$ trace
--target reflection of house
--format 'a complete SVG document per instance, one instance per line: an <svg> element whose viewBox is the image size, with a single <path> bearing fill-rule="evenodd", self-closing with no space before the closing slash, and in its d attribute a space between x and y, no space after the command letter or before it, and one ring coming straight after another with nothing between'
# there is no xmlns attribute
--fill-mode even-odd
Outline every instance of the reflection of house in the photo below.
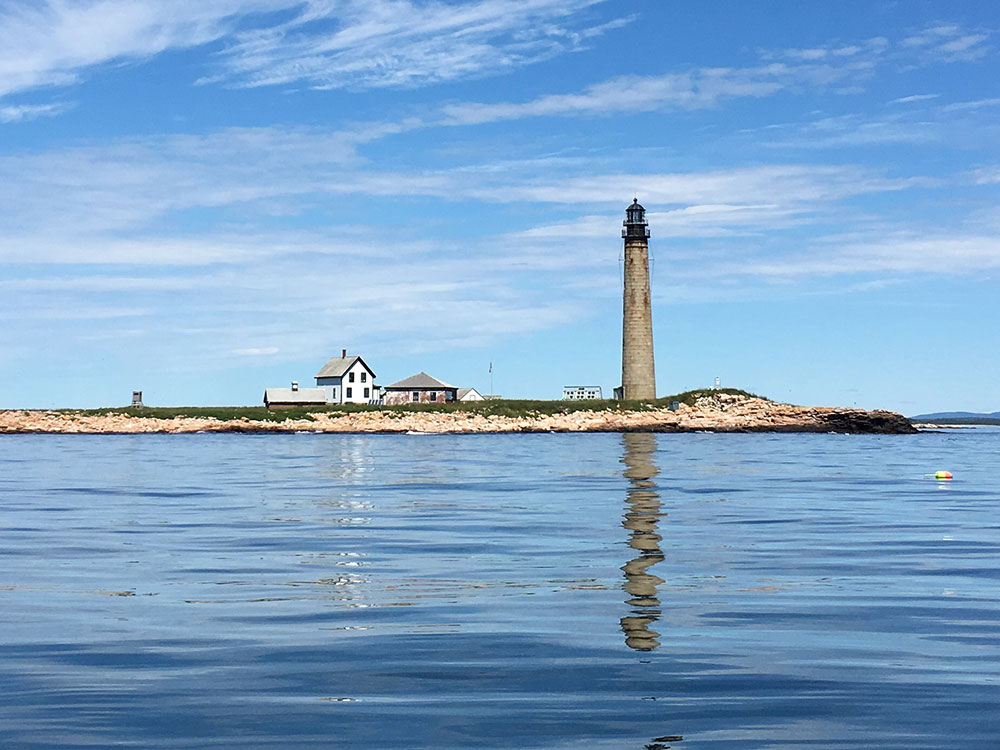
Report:
<svg viewBox="0 0 1000 750"><path fill-rule="evenodd" d="M602 391L600 386L564 386L563 395L563 400L577 400L602 399Z"/></svg>
<svg viewBox="0 0 1000 750"><path fill-rule="evenodd" d="M451 402L457 399L457 388L433 377L423 372L421 372L385 387L384 404Z"/></svg>
<svg viewBox="0 0 1000 750"><path fill-rule="evenodd" d="M345 348L340 358L331 358L315 376L317 387L325 392L325 402L330 404L357 403L368 403L377 402L379 397L378 388L375 384L375 374L359 356L348 356Z"/></svg>
<svg viewBox="0 0 1000 750"><path fill-rule="evenodd" d="M486 400L475 388L457 388L457 400L461 402L480 401Z"/></svg>
<svg viewBox="0 0 1000 750"><path fill-rule="evenodd" d="M290 388L266 388L264 396L264 404L269 409L288 409L306 406L320 406L326 404L326 392L321 388L313 388L299 389L297 381L292 381Z"/></svg>

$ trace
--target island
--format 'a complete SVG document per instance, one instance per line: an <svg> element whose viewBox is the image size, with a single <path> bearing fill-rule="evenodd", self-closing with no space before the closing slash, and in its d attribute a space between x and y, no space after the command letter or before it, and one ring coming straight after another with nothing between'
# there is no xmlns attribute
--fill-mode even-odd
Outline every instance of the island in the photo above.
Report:
<svg viewBox="0 0 1000 750"><path fill-rule="evenodd" d="M0 433L124 434L141 433L415 433L421 434L627 432L687 433L696 432L789 432L867 434L910 434L918 431L905 416L891 411L850 408L800 406L778 402L733 389L711 389L646 401L493 401L388 407L365 406L303 409L271 412L261 407L210 407L82 410L0 410Z"/></svg>

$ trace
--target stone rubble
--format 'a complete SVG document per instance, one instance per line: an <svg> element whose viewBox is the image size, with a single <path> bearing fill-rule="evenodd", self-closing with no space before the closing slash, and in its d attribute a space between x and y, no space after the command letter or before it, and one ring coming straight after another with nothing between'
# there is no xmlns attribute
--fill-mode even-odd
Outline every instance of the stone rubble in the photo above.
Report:
<svg viewBox="0 0 1000 750"><path fill-rule="evenodd" d="M378 411L348 413L322 412L310 415L313 419L291 419L281 422L248 419L224 420L201 417L178 417L170 419L131 416L124 413L97 416L44 411L0 411L0 433L84 433L89 434L235 432L406 433L525 433L570 432L821 432L883 434L913 433L917 430L901 415L890 411L821 407L804 407L730 394L720 393L700 397L693 406L681 405L677 412L662 408L645 411L578 411L561 414L524 417L486 416L469 412L412 412Z"/></svg>

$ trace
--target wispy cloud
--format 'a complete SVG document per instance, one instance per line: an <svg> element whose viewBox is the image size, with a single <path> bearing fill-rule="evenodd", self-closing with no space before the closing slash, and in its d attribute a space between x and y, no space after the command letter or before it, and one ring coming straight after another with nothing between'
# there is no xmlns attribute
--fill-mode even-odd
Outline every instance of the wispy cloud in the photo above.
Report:
<svg viewBox="0 0 1000 750"><path fill-rule="evenodd" d="M390 262L381 263L357 254L332 262L316 256L293 256L245 261L235 266L189 271L187 286L175 275L166 282L152 268L144 275L116 276L114 267L77 267L73 277L59 280L37 276L0 284L5 301L23 331L57 325L62 336L108 337L104 346L114 346L114 332L127 329L150 358L169 351L179 338L185 342L184 368L217 367L221 356L245 360L249 358L294 359L365 338L367 351L396 356L402 352L479 345L502 336L514 336L570 322L585 313L585 303L569 294L554 299L549 291L521 282L536 272L498 264L486 277L480 260L466 257L456 249L438 248L436 252L400 253ZM462 320L460 338L452 326L441 326L441 320ZM85 329L73 321L89 321Z"/></svg>
<svg viewBox="0 0 1000 750"><path fill-rule="evenodd" d="M355 135L347 131L263 128L230 130L203 136L153 137L0 158L0 180L18 187L0 207L0 262L202 265L243 262L295 254L352 255L368 228L345 224L345 217L365 217L364 206L372 196L424 197L498 204L516 202L619 208L622 197L640 193L648 203L677 210L664 216L673 232L721 233L766 217L788 223L851 196L900 190L927 183L917 178L892 178L870 169L849 165L783 164L671 173L620 173L596 171L591 163L544 158L502 163L487 162L446 169L383 170L360 160L355 151ZM337 204L338 215L326 218L337 230L288 230L286 216L318 211L332 196L344 196ZM381 229L397 251L420 252L426 243L402 228L397 234ZM340 210L353 205L359 208L353 215Z"/></svg>
<svg viewBox="0 0 1000 750"><path fill-rule="evenodd" d="M983 185L1000 183L1000 165L993 165L976 169L972 174L972 179L974 184Z"/></svg>
<svg viewBox="0 0 1000 750"><path fill-rule="evenodd" d="M872 67L883 62L894 62L909 66L972 61L983 57L991 51L992 32L984 29L969 29L959 23L936 23L918 30L900 39L878 36L859 41L831 43L808 48L791 48L760 51L762 58L808 63L838 69L845 67Z"/></svg>
<svg viewBox="0 0 1000 750"><path fill-rule="evenodd" d="M233 350L232 353L238 356L245 357L261 357L272 356L278 353L281 350L277 347L250 347L248 348L242 348Z"/></svg>
<svg viewBox="0 0 1000 750"><path fill-rule="evenodd" d="M579 13L606 0L480 0L459 4L413 0L343 0L337 3L309 1L298 15L286 22L272 27L237 33L221 54L219 73L203 78L202 82L221 82L244 87L299 83L313 88L406 87L509 70L584 47L591 38L628 22L628 18L588 24Z"/></svg>
<svg viewBox="0 0 1000 750"><path fill-rule="evenodd" d="M196 47L217 41L223 45L214 71L201 79L237 86L300 84L318 88L410 86L507 70L587 46L588 40L628 21L628 17L588 24L584 10L607 0L473 0L458 5L431 0L9 0L0 9L0 96L41 87L71 85L100 65L144 60L168 50Z"/></svg>
<svg viewBox="0 0 1000 750"><path fill-rule="evenodd" d="M912 95L895 99L890 102L890 104L899 104L912 103L931 100L938 98L941 94L920 94L916 95Z"/></svg>
<svg viewBox="0 0 1000 750"><path fill-rule="evenodd" d="M52 117L63 113L72 108L72 104L62 103L53 103L41 105L20 105L0 106L0 123L9 123L32 120L42 117Z"/></svg>
<svg viewBox="0 0 1000 750"><path fill-rule="evenodd" d="M877 146L889 144L920 144L938 141L947 136L948 131L941 122L895 114L886 115L851 114L832 117L826 117L799 123L790 123L780 128L773 127L763 142L771 147L832 148L855 146Z"/></svg>
<svg viewBox="0 0 1000 750"><path fill-rule="evenodd" d="M345 170L360 163L354 145L367 136L348 132L268 128L234 128L203 136L184 135L122 140L106 144L66 148L42 153L0 157L0 179L19 188L10 192L0 210L0 225L6 233L2 243L9 248L13 238L26 233L45 235L63 228L76 232L84 239L90 232L125 231L145 226L155 218L193 208L262 205L263 212L281 208L279 198L324 191ZM293 210L304 210L300 203Z"/></svg>
<svg viewBox="0 0 1000 750"><path fill-rule="evenodd" d="M762 49L758 52L763 60L785 60L818 65L831 65L835 67L846 65L853 67L870 67L876 58L880 57L892 46L889 39L879 36L851 43L834 43L806 48Z"/></svg>
<svg viewBox="0 0 1000 750"><path fill-rule="evenodd" d="M1000 142L1000 128L994 118L982 111L1000 105L1000 99L993 98L942 105L936 103L937 95L906 97L913 106L874 113L863 112L811 119L799 122L774 123L764 128L742 131L768 147L831 148L896 144L934 144L953 149L976 149ZM926 102L936 102L927 107Z"/></svg>
<svg viewBox="0 0 1000 750"><path fill-rule="evenodd" d="M99 306L85 304L81 305L37 307L33 309L21 309L14 307L8 309L0 310L0 320L13 320L22 322L26 320L43 321L95 321L148 316L152 314L151 309L123 306Z"/></svg>
<svg viewBox="0 0 1000 750"><path fill-rule="evenodd" d="M751 69L703 69L686 73L669 74L658 76L623 76L596 84L579 93L547 95L524 103L464 103L445 106L443 125L470 125L529 117L569 115L613 115L624 111L639 112L666 109L701 109L714 106L726 98L769 96L786 87L793 74L786 66L778 65Z"/></svg>
<svg viewBox="0 0 1000 750"><path fill-rule="evenodd" d="M1000 106L1000 98L988 98L977 100L953 103L944 107L943 110L947 112L974 110L983 109L983 108Z"/></svg>
<svg viewBox="0 0 1000 750"><path fill-rule="evenodd" d="M1000 268L1000 240L992 236L962 233L945 235L937 233L914 233L912 229L901 229L891 232L882 231L876 236L848 238L830 238L813 246L809 254L749 263L727 269L731 273L781 278L821 275L837 275L893 272L898 273L965 274Z"/></svg>
<svg viewBox="0 0 1000 750"><path fill-rule="evenodd" d="M896 60L915 65L919 61L910 47L920 47L916 42L895 44L882 36L853 43L803 49L760 50L761 64L744 67L704 68L646 76L621 76L592 85L578 92L546 95L525 102L465 102L444 106L442 125L473 125L532 117L571 116L608 116L631 112L709 109L733 99L770 97L780 93L825 88L844 93L858 93L879 66ZM897 99L895 103L923 101L938 96L930 93ZM963 56L933 62L974 59ZM942 38L928 31L935 40Z"/></svg>
<svg viewBox="0 0 1000 750"><path fill-rule="evenodd" d="M144 59L169 49L196 46L216 39L228 33L236 14L287 7L291 4L288 0L144 0L10 0L0 7L0 95L44 86L65 85L78 81L81 74L91 67L110 62Z"/></svg>
<svg viewBox="0 0 1000 750"><path fill-rule="evenodd" d="M862 167L850 166L791 164L667 174L593 174L556 180L537 179L518 184L470 188L469 195L497 202L524 201L569 204L618 204L622 195L641 194L647 203L662 205L741 205L752 195L755 205L761 201L789 205L826 202L868 193L900 190L924 183L920 178L892 179Z"/></svg>
<svg viewBox="0 0 1000 750"><path fill-rule="evenodd" d="M779 235L809 222L822 223L854 196L904 190L920 182L915 178L896 178L860 165L788 164L676 172L624 173L596 169L589 160L545 158L467 164L452 169L386 168L361 160L355 150L363 136L351 132L296 128L232 129L207 135L140 138L0 158L0 178L19 187L0 208L0 261L11 271L0 285L0 293L28 329L63 311L94 321L85 334L99 336L127 329L150 353L159 351L157 342L183 339L191 352L189 366L225 357L292 359L358 336L385 342L386 352L460 345L437 322L444 318L466 321L461 345L482 345L500 334L517 335L561 325L588 314L595 294L594 277L614 276L623 197L638 192L652 209L656 237L702 241ZM467 240L410 227L364 224L374 196L422 197L468 204L548 204L563 222L525 220L522 231L477 235L475 256L469 256ZM731 244L709 249L660 246L659 253L675 262L678 276L694 279ZM284 212L309 211L311 227L289 230ZM602 293L615 295L613 282Z"/></svg>
<svg viewBox="0 0 1000 750"><path fill-rule="evenodd" d="M990 33L980 30L971 31L955 23L940 23L928 27L902 40L901 46L917 51L926 57L936 61L950 62L975 60L983 57L991 51Z"/></svg>

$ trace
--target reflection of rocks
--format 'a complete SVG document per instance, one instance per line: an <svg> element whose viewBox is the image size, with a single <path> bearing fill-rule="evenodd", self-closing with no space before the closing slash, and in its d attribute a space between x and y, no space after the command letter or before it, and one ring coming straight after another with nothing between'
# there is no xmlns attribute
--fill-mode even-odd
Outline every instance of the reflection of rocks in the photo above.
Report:
<svg viewBox="0 0 1000 750"><path fill-rule="evenodd" d="M202 417L180 417L169 419L130 416L124 413L98 416L42 411L0 411L0 433L46 432L63 433L234 432L295 432L299 431L351 433L396 432L467 433L566 432L689 432L698 431L743 432L911 433L916 431L904 416L892 412L788 405L736 395L720 393L700 397L694 406L683 405L675 412L665 408L645 411L581 411L564 414L517 417L487 416L466 412L411 412L377 411L350 413L324 412L311 415L312 419L291 419L281 422L243 419L225 420Z"/></svg>
<svg viewBox="0 0 1000 750"><path fill-rule="evenodd" d="M626 645L637 650L651 650L657 647L659 633L649 627L659 619L661 612L656 589L664 581L648 570L665 558L659 546L662 538L658 532L658 523L663 513L654 479L659 471L654 461L657 444L657 436L647 433L624 433L622 437L624 452L622 460L626 467L623 474L631 482L626 497L627 506L622 525L632 533L627 544L639 554L622 567L626 579L623 587L629 598L625 601L632 609L632 615L621 618L621 626L626 636Z"/></svg>

